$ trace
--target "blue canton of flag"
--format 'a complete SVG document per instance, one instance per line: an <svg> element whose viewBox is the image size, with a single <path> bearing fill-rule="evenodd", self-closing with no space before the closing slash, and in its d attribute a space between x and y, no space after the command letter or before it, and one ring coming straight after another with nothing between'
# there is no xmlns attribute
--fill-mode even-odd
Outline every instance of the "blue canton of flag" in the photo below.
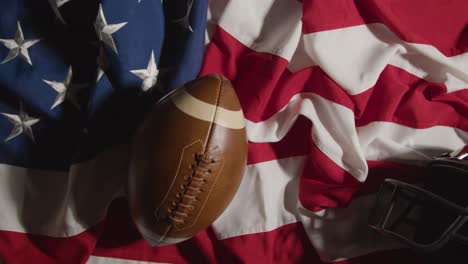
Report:
<svg viewBox="0 0 468 264"><path fill-rule="evenodd" d="M131 0L117 1L39 0L3 0L0 16L0 162L23 167L59 170L67 170L73 162L90 158L107 147L115 144L129 142L132 133L144 116L145 111L157 98L197 76L203 58L207 1L183 0L179 1Z"/></svg>

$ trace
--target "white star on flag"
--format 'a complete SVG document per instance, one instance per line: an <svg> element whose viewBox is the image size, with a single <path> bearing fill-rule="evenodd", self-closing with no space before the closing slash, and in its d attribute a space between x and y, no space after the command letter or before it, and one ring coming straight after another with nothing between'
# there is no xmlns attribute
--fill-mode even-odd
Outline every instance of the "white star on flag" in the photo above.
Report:
<svg viewBox="0 0 468 264"><path fill-rule="evenodd" d="M116 32L126 25L128 23L126 22L115 24L107 24L107 22L103 12L102 5L100 5L99 8L98 14L95 22L94 25L98 38L102 41L109 47L117 54L118 54L116 46L114 41L112 37L112 34Z"/></svg>
<svg viewBox="0 0 468 264"><path fill-rule="evenodd" d="M40 121L40 119L31 117L25 112L23 108L23 104L21 102L20 106L20 110L18 115L5 113L1 113L2 115L6 117L8 121L14 125L9 135L5 140L6 141L7 141L14 138L23 133L24 133L34 142L36 141L35 140L32 128L33 125Z"/></svg>
<svg viewBox="0 0 468 264"><path fill-rule="evenodd" d="M66 23L59 10L59 8L70 1L71 0L49 0L50 6L51 4L52 9L56 15L62 23L66 24Z"/></svg>
<svg viewBox="0 0 468 264"><path fill-rule="evenodd" d="M17 23L17 30L14 39L0 39L0 43L1 43L10 50L8 54L0 64L3 64L15 58L19 55L25 59L32 66L32 62L29 55L28 49L35 44L41 40L37 39L25 40L23 33L19 20Z"/></svg>
<svg viewBox="0 0 468 264"><path fill-rule="evenodd" d="M189 30L191 32L193 32L193 30L190 24L190 23L189 19L190 15L193 5L193 0L189 0L188 2L188 6L186 14L181 18L172 21L174 22Z"/></svg>
<svg viewBox="0 0 468 264"><path fill-rule="evenodd" d="M86 84L75 84L71 83L72 77L72 69L70 66L64 81L62 82L43 80L45 82L51 87L58 93L54 102L50 109L52 109L64 102L66 98L67 99L80 110L79 102L77 97L79 92L82 88L86 87Z"/></svg>
<svg viewBox="0 0 468 264"><path fill-rule="evenodd" d="M104 49L101 47L99 51L99 54L97 58L98 71L97 76L96 82L98 82L101 78L105 71L110 65L106 57Z"/></svg>
<svg viewBox="0 0 468 264"><path fill-rule="evenodd" d="M70 1L71 0L55 0L56 3L58 7L60 7L66 3Z"/></svg>
<svg viewBox="0 0 468 264"><path fill-rule="evenodd" d="M131 70L130 72L134 74L144 81L143 82L141 86L142 91L146 91L148 90L156 84L157 79L159 71L158 71L154 56L154 51L151 51L151 55L146 69Z"/></svg>

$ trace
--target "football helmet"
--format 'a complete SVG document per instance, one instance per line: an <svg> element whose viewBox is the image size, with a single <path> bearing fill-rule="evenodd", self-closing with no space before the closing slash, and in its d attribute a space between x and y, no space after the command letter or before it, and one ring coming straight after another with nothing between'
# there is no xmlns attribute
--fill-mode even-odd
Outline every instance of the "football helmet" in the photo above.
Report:
<svg viewBox="0 0 468 264"><path fill-rule="evenodd" d="M370 227L385 235L395 238L411 247L425 251L436 251L452 240L468 245L468 223L464 225L468 220L468 149L465 148L457 151L436 157L427 164L430 172L423 185L411 184L393 179L386 179L381 186L368 218L368 223Z"/></svg>

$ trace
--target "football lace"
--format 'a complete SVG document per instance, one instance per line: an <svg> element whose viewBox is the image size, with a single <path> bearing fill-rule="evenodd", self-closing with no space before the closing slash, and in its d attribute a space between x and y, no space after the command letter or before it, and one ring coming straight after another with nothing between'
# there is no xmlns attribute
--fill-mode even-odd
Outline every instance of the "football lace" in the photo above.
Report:
<svg viewBox="0 0 468 264"><path fill-rule="evenodd" d="M180 185L180 192L176 196L176 200L172 202L171 206L168 210L168 218L174 222L179 224L183 224L185 219L189 217L189 213L195 209L193 203L197 201L200 194L206 191L204 187L207 182L207 176L212 173L213 169L219 161L219 154L220 156L219 148L215 147L204 154L198 153L194 153L193 163L189 166L190 172L184 176L184 183Z"/></svg>

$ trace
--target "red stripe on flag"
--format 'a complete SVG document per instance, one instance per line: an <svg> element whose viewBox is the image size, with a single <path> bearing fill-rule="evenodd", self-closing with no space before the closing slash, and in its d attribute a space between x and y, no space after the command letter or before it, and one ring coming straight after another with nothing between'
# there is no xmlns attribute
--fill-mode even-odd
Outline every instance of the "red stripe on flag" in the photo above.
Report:
<svg viewBox="0 0 468 264"><path fill-rule="evenodd" d="M428 1L424 0L408 1L404 0L366 1L341 0L323 1L303 0L303 33L310 33L378 22L384 24L402 39L409 42L433 45L447 56L454 56L468 51L468 33L467 29L468 19L466 12L468 4L465 0L449 1Z"/></svg>
<svg viewBox="0 0 468 264"><path fill-rule="evenodd" d="M383 71L375 86L361 94L354 96L356 123L357 126L363 126L375 121L387 121L415 128L428 128L434 126L446 126L458 128L468 132L468 123L466 120L466 113L468 113L468 88L454 92L448 93L444 84L430 82L423 80L396 67L388 65Z"/></svg>
<svg viewBox="0 0 468 264"><path fill-rule="evenodd" d="M0 230L0 262L7 264L24 263L47 264L68 263L85 263L88 258L94 249L96 241L102 227L101 225L97 225L76 236L59 238L23 233Z"/></svg>

